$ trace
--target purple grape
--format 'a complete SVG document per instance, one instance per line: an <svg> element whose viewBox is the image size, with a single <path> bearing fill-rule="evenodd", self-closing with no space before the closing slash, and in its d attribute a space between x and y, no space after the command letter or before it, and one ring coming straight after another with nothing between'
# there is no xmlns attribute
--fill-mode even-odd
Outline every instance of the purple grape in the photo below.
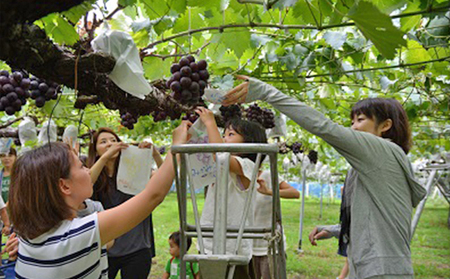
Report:
<svg viewBox="0 0 450 279"><path fill-rule="evenodd" d="M7 97L5 96L6 97L1 97L0 100L1 103L4 108L5 108L10 105L10 103Z"/></svg>
<svg viewBox="0 0 450 279"><path fill-rule="evenodd" d="M18 99L17 93L13 92L8 93L6 96L8 99L8 100L11 104L16 100Z"/></svg>
<svg viewBox="0 0 450 279"><path fill-rule="evenodd" d="M16 87L15 90L16 94L21 97L23 97L25 95L25 91L20 87Z"/></svg>
<svg viewBox="0 0 450 279"><path fill-rule="evenodd" d="M190 63L195 62L195 58L191 55L189 55L185 57L187 58L185 59L189 59L188 60Z"/></svg>
<svg viewBox="0 0 450 279"><path fill-rule="evenodd" d="M179 63L180 67L188 66L190 63L190 62L187 58L184 58L180 59Z"/></svg>
<svg viewBox="0 0 450 279"><path fill-rule="evenodd" d="M5 93L13 92L14 90L14 89L13 85L8 83L8 84L3 85L2 88Z"/></svg>
<svg viewBox="0 0 450 279"><path fill-rule="evenodd" d="M170 67L170 72L173 74L176 72L180 71L181 68L179 64L172 64L171 69Z"/></svg>
<svg viewBox="0 0 450 279"><path fill-rule="evenodd" d="M198 70L200 70L198 71L203 70L207 68L207 62L205 60L201 60L197 63L198 66Z"/></svg>
<svg viewBox="0 0 450 279"><path fill-rule="evenodd" d="M34 80L33 79L30 83L30 89L38 89L39 84L38 81Z"/></svg>
<svg viewBox="0 0 450 279"><path fill-rule="evenodd" d="M42 82L43 83L40 83L38 87L41 92L45 93L48 89L49 87L46 83Z"/></svg>
<svg viewBox="0 0 450 279"><path fill-rule="evenodd" d="M51 98L55 95L56 91L54 88L50 87L45 94L45 96Z"/></svg>
<svg viewBox="0 0 450 279"><path fill-rule="evenodd" d="M196 82L192 82L189 89L193 94L195 92L198 93L200 88L198 83Z"/></svg>
<svg viewBox="0 0 450 279"><path fill-rule="evenodd" d="M200 79L200 77L198 73L192 73L191 77L192 81L194 81L198 82Z"/></svg>
<svg viewBox="0 0 450 279"><path fill-rule="evenodd" d="M35 103L37 107L42 107L46 104L45 103L46 100L44 96L40 96L36 98Z"/></svg>
<svg viewBox="0 0 450 279"><path fill-rule="evenodd" d="M187 101L192 98L192 95L190 91L185 89L185 91L184 89L181 93L181 98L183 101Z"/></svg>
<svg viewBox="0 0 450 279"><path fill-rule="evenodd" d="M199 73L200 78L205 81L207 81L209 77L209 74L207 70L200 70Z"/></svg>
<svg viewBox="0 0 450 279"><path fill-rule="evenodd" d="M204 80L200 80L198 83L200 87L201 90L205 89L207 85L207 84Z"/></svg>
<svg viewBox="0 0 450 279"><path fill-rule="evenodd" d="M2 86L8 83L9 83L9 78L5 76L1 75L3 76L0 76L0 85L2 85Z"/></svg>
<svg viewBox="0 0 450 279"><path fill-rule="evenodd" d="M173 92L176 92L180 93L182 89L182 87L180 83L181 82L175 81L171 84L171 87L170 87Z"/></svg>
<svg viewBox="0 0 450 279"><path fill-rule="evenodd" d="M22 100L18 99L17 99L12 103L12 107L17 111L20 111L22 106Z"/></svg>
<svg viewBox="0 0 450 279"><path fill-rule="evenodd" d="M16 80L16 82L20 83L23 78L23 76L21 72L15 71L17 72L12 73L12 77Z"/></svg>
<svg viewBox="0 0 450 279"><path fill-rule="evenodd" d="M40 91L37 89L35 89L31 91L31 98L33 99L37 99L40 95L41 97Z"/></svg>
<svg viewBox="0 0 450 279"><path fill-rule="evenodd" d="M25 90L26 90L30 88L30 79L26 78L25 78L20 82L20 86Z"/></svg>
<svg viewBox="0 0 450 279"><path fill-rule="evenodd" d="M12 106L7 106L9 107L5 107L5 111L7 115L14 115L16 111Z"/></svg>
<svg viewBox="0 0 450 279"><path fill-rule="evenodd" d="M192 71L190 67L189 66L185 66L181 68L180 72L182 77L190 77L192 73Z"/></svg>
<svg viewBox="0 0 450 279"><path fill-rule="evenodd" d="M195 62L191 62L190 65L189 65L193 73L194 72L198 72L198 66Z"/></svg>
<svg viewBox="0 0 450 279"><path fill-rule="evenodd" d="M10 77L9 76L9 72L5 70L1 70L0 72L0 76Z"/></svg>
<svg viewBox="0 0 450 279"><path fill-rule="evenodd" d="M180 81L181 77L181 73L179 72L177 72L172 75L174 76L172 76L174 81Z"/></svg>
<svg viewBox="0 0 450 279"><path fill-rule="evenodd" d="M182 88L187 89L190 87L191 83L191 79L188 77L182 77L180 81Z"/></svg>
<svg viewBox="0 0 450 279"><path fill-rule="evenodd" d="M14 87L18 87L19 85L19 84L11 75L9 81L12 86Z"/></svg>

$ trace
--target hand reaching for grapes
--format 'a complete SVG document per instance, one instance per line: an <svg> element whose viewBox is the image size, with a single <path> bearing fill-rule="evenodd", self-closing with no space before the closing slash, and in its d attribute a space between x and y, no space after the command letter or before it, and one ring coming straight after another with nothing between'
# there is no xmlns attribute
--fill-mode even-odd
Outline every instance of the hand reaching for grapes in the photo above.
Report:
<svg viewBox="0 0 450 279"><path fill-rule="evenodd" d="M107 159L110 159L116 155L122 150L128 148L128 144L127 144L123 142L115 142L117 143L112 143L108 150L101 156Z"/></svg>
<svg viewBox="0 0 450 279"><path fill-rule="evenodd" d="M148 149L152 148L153 144L149 142L140 142L138 146L138 148L147 149Z"/></svg>
<svg viewBox="0 0 450 279"><path fill-rule="evenodd" d="M189 129L192 125L193 124L189 121L182 121L180 125L173 131L172 137L172 141L173 145L182 144L186 143L190 136L188 132Z"/></svg>
<svg viewBox="0 0 450 279"><path fill-rule="evenodd" d="M247 81L237 86L232 89L225 95L225 100L221 103L225 106L227 106L238 103L245 103L246 97L248 93L248 85L249 85L248 81L249 77L247 76L239 75L238 74L237 79L245 80Z"/></svg>
<svg viewBox="0 0 450 279"><path fill-rule="evenodd" d="M214 115L212 111L204 107L197 107L195 111L200 117L200 118L205 125L206 126L216 125L216 123Z"/></svg>

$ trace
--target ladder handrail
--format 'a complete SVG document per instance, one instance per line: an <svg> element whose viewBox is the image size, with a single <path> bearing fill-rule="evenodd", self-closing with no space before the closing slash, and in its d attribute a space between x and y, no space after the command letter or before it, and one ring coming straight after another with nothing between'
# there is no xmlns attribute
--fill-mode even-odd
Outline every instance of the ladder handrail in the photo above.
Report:
<svg viewBox="0 0 450 279"><path fill-rule="evenodd" d="M228 257L221 247L217 250L225 253L223 254L214 252L214 244L213 245L213 255L197 255L194 257L185 257L186 253L186 236L197 236L201 242L202 236L213 237L213 244L217 238L225 242L228 237L237 238L235 252L237 252L242 238L261 238L265 239L269 237L270 246L269 253L273 255L273 269L272 271L276 278L286 279L286 275L284 253L284 245L281 235L283 235L283 229L281 225L281 211L279 195L278 182L277 160L278 148L278 144L255 144L251 143L233 144L222 143L218 144L206 144L185 144L172 146L171 151L174 155L175 178L179 205L180 226L182 241L181 240L180 251L181 265L180 276L186 273L185 263L186 259L191 260L195 258L207 258L210 256L212 260L221 256ZM269 155L270 161L270 165L271 181L273 185L272 205L273 209L271 230L271 234L251 233L254 228L250 227L244 228L246 217L244 213L237 234L230 232L226 224L226 218L220 221L225 221L225 227L219 226L222 227L220 234L225 234L218 237L216 227L201 226L198 220L198 215L195 218L196 233L193 233L192 226L187 223L186 196L188 179L191 192L191 199L194 205L194 214L198 214L196 207L196 198L192 197L194 188L192 184L191 173L189 163L189 155L195 153L212 153L216 154L216 185L222 185L226 179L220 179L221 176L228 178L229 167L223 168L221 172L219 153L228 153L224 161L227 162L231 153L257 153L257 164L261 159L261 154ZM258 170L260 168L255 165L252 175L251 187L248 195L254 193ZM243 211L248 215L250 206L248 205L249 195ZM232 277L235 265L232 264L228 273ZM177 162L177 152L180 156L181 161ZM205 233L211 229L214 233ZM216 203L215 212L217 209L217 199ZM220 207L225 207L226 211L226 204ZM178 163L181 168L178 170Z"/></svg>

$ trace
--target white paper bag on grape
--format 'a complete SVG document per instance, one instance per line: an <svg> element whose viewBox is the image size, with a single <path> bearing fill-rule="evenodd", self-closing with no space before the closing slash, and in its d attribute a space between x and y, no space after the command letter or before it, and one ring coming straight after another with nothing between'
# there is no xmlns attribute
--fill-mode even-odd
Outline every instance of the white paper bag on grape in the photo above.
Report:
<svg viewBox="0 0 450 279"><path fill-rule="evenodd" d="M212 153L196 153L189 155L189 174L192 179L192 182L195 189L200 189L209 185L216 182L216 164ZM187 144L203 144L209 142L208 135L206 127L199 117L196 122L193 124L189 130L191 137Z"/></svg>
<svg viewBox="0 0 450 279"><path fill-rule="evenodd" d="M117 189L125 194L136 195L144 189L151 175L151 168L153 164L153 159L152 154L153 146L151 149L147 148L139 148L135 146L129 146L129 147L121 151L120 159L117 177Z"/></svg>
<svg viewBox="0 0 450 279"><path fill-rule="evenodd" d="M55 142L57 139L57 129L56 125L52 120L45 122L40 130L38 137L38 140L39 144L44 145L50 142Z"/></svg>
<svg viewBox="0 0 450 279"><path fill-rule="evenodd" d="M271 128L268 135L270 138L275 137L286 137L287 135L287 133L286 116L282 114L280 115L275 116L274 123L275 121L275 127Z"/></svg>
<svg viewBox="0 0 450 279"><path fill-rule="evenodd" d="M70 143L72 144L72 148L76 148L76 146L78 139L78 129L76 126L72 125L68 125L65 129L63 135L63 142L70 144Z"/></svg>
<svg viewBox="0 0 450 279"><path fill-rule="evenodd" d="M11 146L13 142L12 138L0 138L0 154L9 154Z"/></svg>
<svg viewBox="0 0 450 279"><path fill-rule="evenodd" d="M205 93L204 94L203 99L209 102L216 104L220 104L225 100L225 96L227 92L223 90L215 89L205 89Z"/></svg>
<svg viewBox="0 0 450 279"><path fill-rule="evenodd" d="M109 76L109 77L118 87L132 95L141 99L144 99L146 95L153 91L151 87L144 77L144 72L139 53L132 37L127 33L119 31L110 30L106 26L106 30L94 39L91 44L95 52L100 51L109 54L115 58L116 62L115 66Z"/></svg>
<svg viewBox="0 0 450 279"><path fill-rule="evenodd" d="M37 134L36 125L33 119L29 117L24 117L24 120L21 121L18 127L18 134L20 142L22 147L26 147L27 143L33 144L37 139Z"/></svg>

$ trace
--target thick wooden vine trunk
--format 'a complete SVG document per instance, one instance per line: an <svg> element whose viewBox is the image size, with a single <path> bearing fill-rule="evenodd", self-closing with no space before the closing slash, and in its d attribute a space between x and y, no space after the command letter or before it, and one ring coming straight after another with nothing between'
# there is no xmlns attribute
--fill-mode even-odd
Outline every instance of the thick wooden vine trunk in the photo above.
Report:
<svg viewBox="0 0 450 279"><path fill-rule="evenodd" d="M89 103L95 104L102 101L108 109L118 109L122 112L129 111L136 115L147 115L154 111L182 111L187 109L180 106L173 100L166 97L164 86L153 86L153 92L147 96L145 100L141 100L126 93L117 86L106 75L114 69L115 59L111 56L99 53L89 53L78 55L53 43L47 36L44 31L32 23L36 20L54 12L62 12L84 2L84 0L22 1L12 0L0 1L0 59L6 62L13 69L23 69L38 77L53 81L78 90L82 96L93 96L93 98L79 99L76 103L76 108L83 108Z"/></svg>

